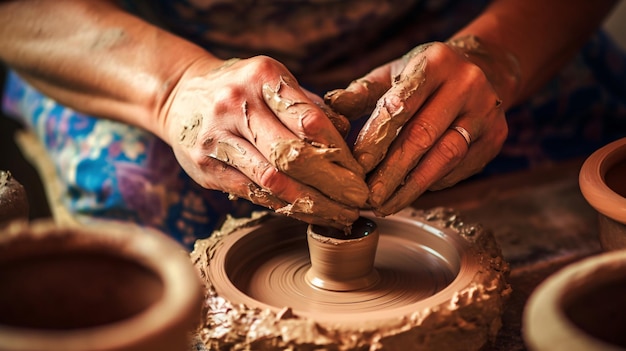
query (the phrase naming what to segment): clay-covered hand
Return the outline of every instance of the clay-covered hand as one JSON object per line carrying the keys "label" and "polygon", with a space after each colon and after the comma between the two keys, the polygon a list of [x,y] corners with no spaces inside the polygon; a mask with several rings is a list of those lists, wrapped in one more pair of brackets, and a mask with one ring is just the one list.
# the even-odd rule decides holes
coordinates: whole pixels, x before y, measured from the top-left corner
{"label": "clay-covered hand", "polygon": [[[484,66],[480,68],[470,56],[478,52],[478,46],[470,50],[462,44],[434,42],[417,47],[402,58],[377,68],[365,76],[353,82],[345,89],[332,91],[326,94],[325,99],[332,108],[351,119],[372,113],[357,137],[354,149],[354,156],[368,174],[368,184],[371,193],[368,202],[377,214],[383,216],[394,213],[409,205],[425,191],[448,187],[480,171],[500,151],[508,131],[502,102],[496,88],[500,83],[489,79]],[[461,127],[460,131],[452,128]]]}
{"label": "clay-covered hand", "polygon": [[308,222],[342,228],[351,224],[358,216],[358,209],[366,203],[368,191],[363,170],[353,157],[342,136],[322,110],[323,101],[300,87],[295,79],[281,63],[268,57],[259,56],[243,60],[233,59],[216,66],[215,60],[195,61],[185,72],[172,90],[160,115],[164,138],[171,145],[180,164],[191,177],[203,187],[224,191],[232,197],[246,198],[255,203]]}

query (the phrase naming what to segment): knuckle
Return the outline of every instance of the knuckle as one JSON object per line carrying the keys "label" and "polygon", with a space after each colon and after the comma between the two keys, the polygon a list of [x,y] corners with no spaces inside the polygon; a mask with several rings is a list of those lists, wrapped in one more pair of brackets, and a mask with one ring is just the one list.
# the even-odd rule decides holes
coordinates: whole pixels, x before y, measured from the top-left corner
{"label": "knuckle", "polygon": [[273,194],[281,198],[286,190],[286,175],[282,173],[276,168],[269,163],[265,163],[262,167],[261,165],[256,175],[258,184],[262,188],[270,190],[272,194]]}
{"label": "knuckle", "polygon": [[459,91],[459,94],[468,95],[473,95],[480,94],[484,96],[489,95],[490,106],[494,104],[496,98],[490,96],[495,94],[491,86],[491,85],[482,69],[473,63],[467,62],[463,70],[462,80],[457,81],[456,87]]}
{"label": "knuckle", "polygon": [[245,95],[244,87],[237,85],[223,85],[214,95],[213,100],[211,104],[207,104],[207,108],[211,108],[215,115],[221,115],[229,113],[233,108],[233,106],[239,106],[244,99]]}
{"label": "knuckle", "polygon": [[413,194],[417,194],[421,193],[425,189],[427,189],[432,181],[422,172],[420,172],[413,170],[409,175],[405,181],[403,185],[405,189]]}
{"label": "knuckle", "polygon": [[484,72],[478,65],[471,63],[468,62],[465,69],[465,73],[464,75],[469,82],[474,82],[474,84],[483,84],[488,83],[488,81]]}
{"label": "knuckle", "polygon": [[436,145],[435,150],[444,160],[449,162],[453,162],[461,160],[465,152],[466,146],[463,144],[457,142],[453,142],[448,138],[442,138],[440,142]]}
{"label": "knuckle", "polygon": [[248,72],[245,72],[250,76],[258,76],[262,77],[274,72],[278,69],[282,71],[286,71],[286,69],[281,63],[274,59],[268,56],[262,55],[258,55],[247,60],[249,64],[245,67]]}
{"label": "knuckle", "polygon": [[450,56],[453,52],[449,46],[441,42],[432,42],[427,48],[428,56],[433,60],[441,60],[445,59]]}
{"label": "knuckle", "polygon": [[413,151],[424,151],[431,148],[435,144],[438,139],[437,131],[434,126],[430,123],[426,121],[420,119],[416,119],[410,126],[407,131],[408,133],[408,140],[410,144],[414,146],[415,150]]}
{"label": "knuckle", "polygon": [[315,106],[310,104],[305,104],[298,113],[300,120],[300,126],[303,132],[307,134],[317,135],[324,129],[328,126],[329,121],[325,114],[321,110]]}

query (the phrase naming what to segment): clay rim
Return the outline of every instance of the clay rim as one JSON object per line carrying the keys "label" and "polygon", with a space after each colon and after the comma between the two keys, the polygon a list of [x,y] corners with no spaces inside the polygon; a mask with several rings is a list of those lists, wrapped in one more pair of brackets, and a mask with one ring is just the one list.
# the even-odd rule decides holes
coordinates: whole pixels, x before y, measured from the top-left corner
{"label": "clay rim", "polygon": [[[422,311],[449,301],[461,287],[467,287],[476,277],[471,274],[459,274],[467,267],[481,267],[480,269],[489,270],[488,263],[476,247],[463,238],[453,228],[437,228],[426,223],[418,222],[414,218],[394,215],[393,220],[408,225],[415,225],[432,235],[448,239],[453,244],[449,248],[455,250],[458,255],[458,261],[454,263],[456,275],[450,284],[435,294],[415,303],[381,311],[361,312],[355,315],[330,314],[323,316],[293,309],[293,313],[303,318],[315,320],[322,324],[341,324],[345,326],[353,324],[356,319],[370,321],[369,328],[376,328],[377,326],[388,325],[390,320],[399,320],[407,316],[407,311]],[[258,301],[239,290],[235,284],[228,278],[228,274],[223,266],[217,265],[209,265],[209,274],[214,277],[219,277],[225,291],[214,285],[215,293],[234,304],[243,304],[247,306],[271,311],[279,315],[284,310],[285,306],[274,306]],[[254,226],[231,234],[221,240],[219,248],[210,260],[218,262],[226,262],[227,257],[230,247],[238,242],[244,236],[258,227]],[[383,230],[384,226],[380,221],[389,219],[376,218],[372,213],[364,212],[362,216],[379,221],[379,230]]]}
{"label": "clay rim", "polygon": [[[98,222],[82,227],[59,225],[47,220],[39,220],[32,223],[14,223],[3,231],[0,236],[0,245],[20,240],[32,242],[53,237],[70,237],[71,245],[78,243],[78,248],[65,247],[65,243],[60,244],[61,250],[75,251],[101,249],[103,253],[131,260],[154,273],[163,284],[163,295],[155,303],[132,317],[104,325],[60,331],[54,330],[22,328],[5,325],[0,325],[0,345],[22,345],[27,339],[28,347],[23,350],[61,349],[69,351],[81,350],[97,341],[98,345],[92,345],[98,349],[114,349],[162,336],[175,325],[177,330],[182,330],[186,333],[197,327],[201,317],[200,313],[203,294],[200,281],[183,248],[170,238],[159,232],[148,229],[141,231],[136,227],[119,223]],[[190,325],[189,316],[197,313],[197,319]],[[32,255],[44,253],[50,248],[43,247]]]}
{"label": "clay rim", "polygon": [[579,184],[582,194],[588,203],[598,212],[622,224],[626,224],[626,199],[608,187],[605,181],[605,176],[609,169],[621,161],[626,160],[626,138],[622,138],[608,144],[594,152],[586,159],[581,168],[579,175]]}
{"label": "clay rim", "polygon": [[[467,222],[459,212],[450,208],[437,207],[425,210],[406,208],[392,217],[407,217],[411,220],[430,227],[450,229],[452,234],[458,236],[476,248],[476,253],[480,258],[482,265],[463,273],[475,276],[471,283],[458,290],[443,303],[418,311],[408,311],[404,316],[385,321],[377,320],[363,320],[348,324],[319,322],[314,319],[299,316],[287,307],[279,312],[240,304],[233,304],[216,291],[210,267],[215,263],[215,252],[221,248],[224,238],[243,229],[265,224],[268,217],[276,217],[266,212],[254,212],[250,218],[229,218],[221,229],[215,232],[208,239],[198,240],[190,256],[200,274],[206,290],[203,325],[199,332],[200,339],[212,349],[226,350],[239,349],[257,349],[280,350],[288,349],[369,350],[378,350],[384,347],[389,350],[406,350],[408,340],[421,350],[439,350],[443,349],[465,351],[482,349],[487,342],[493,342],[500,328],[503,309],[511,293],[511,288],[507,281],[509,266],[502,256],[501,250],[491,231],[476,222]],[[458,331],[459,325],[463,325],[463,336],[459,337]]]}
{"label": "clay rim", "polygon": [[532,293],[523,312],[522,332],[525,343],[533,350],[595,350],[616,351],[624,349],[595,338],[582,330],[566,317],[564,310],[565,303],[570,296],[575,294],[579,287],[584,287],[588,290],[595,285],[600,285],[615,279],[607,278],[607,273],[620,272],[623,280],[626,276],[626,251],[614,251],[590,257],[569,265],[556,272],[541,283]]}

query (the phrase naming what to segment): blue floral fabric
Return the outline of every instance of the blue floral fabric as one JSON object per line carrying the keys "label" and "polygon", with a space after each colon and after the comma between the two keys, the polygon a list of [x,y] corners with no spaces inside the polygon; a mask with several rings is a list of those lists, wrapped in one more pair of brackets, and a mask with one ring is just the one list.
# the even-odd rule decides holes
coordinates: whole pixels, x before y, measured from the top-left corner
{"label": "blue floral fabric", "polygon": [[[128,10],[176,34],[197,42],[223,58],[267,54],[283,59],[296,75],[306,75],[307,68],[321,72],[343,67],[338,76],[353,79],[390,58],[364,54],[363,50],[374,53],[383,44],[389,54],[398,57],[414,46],[427,41],[444,40],[469,21],[484,8],[488,1],[459,1],[291,0],[254,2],[262,5],[257,12],[249,3],[233,0],[123,1]],[[70,211],[78,214],[130,221],[160,229],[191,249],[195,239],[206,237],[221,224],[227,215],[245,216],[260,208],[244,200],[230,200],[226,194],[201,188],[180,168],[170,148],[153,135],[137,128],[112,121],[82,114],[59,104],[31,87],[16,74],[9,72],[2,104],[5,112],[17,118],[36,133],[46,147],[65,186],[64,203]],[[599,31],[572,61],[548,84],[528,101],[507,112],[510,134],[500,156],[487,166],[484,175],[535,166],[572,157],[584,156],[610,141],[626,136],[626,54],[614,45],[609,37]],[[227,20],[245,15],[247,30],[243,32]],[[293,41],[294,32],[299,40],[287,49],[276,45],[277,38]],[[312,83],[306,87],[320,93],[329,88],[339,88],[345,85],[326,86]],[[281,20],[289,29],[287,33],[277,31],[276,20]],[[342,81],[329,75],[332,85]],[[383,33],[383,40],[375,39]],[[298,10],[303,5],[306,11]]]}

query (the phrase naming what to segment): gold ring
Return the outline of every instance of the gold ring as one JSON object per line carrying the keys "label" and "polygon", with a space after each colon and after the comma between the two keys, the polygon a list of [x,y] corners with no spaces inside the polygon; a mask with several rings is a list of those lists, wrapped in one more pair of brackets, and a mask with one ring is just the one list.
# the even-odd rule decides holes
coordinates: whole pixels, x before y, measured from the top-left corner
{"label": "gold ring", "polygon": [[470,145],[472,140],[470,133],[464,128],[460,126],[452,126],[450,129],[454,130],[460,134],[465,140],[468,147],[468,149]]}

